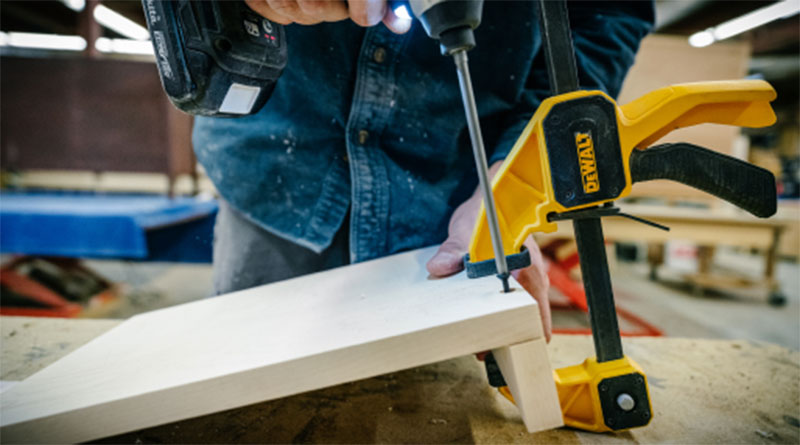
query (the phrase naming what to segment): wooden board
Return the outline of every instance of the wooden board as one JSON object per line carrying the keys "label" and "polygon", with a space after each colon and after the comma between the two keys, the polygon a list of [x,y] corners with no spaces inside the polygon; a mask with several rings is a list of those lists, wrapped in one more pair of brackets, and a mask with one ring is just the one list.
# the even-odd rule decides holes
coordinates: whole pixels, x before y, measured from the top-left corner
{"label": "wooden board", "polygon": [[[457,443],[495,444],[502,443],[586,444],[679,443],[800,443],[800,352],[756,341],[627,337],[622,340],[627,353],[647,371],[654,414],[653,421],[646,427],[618,433],[596,434],[565,428],[528,435],[515,407],[487,385],[484,366],[471,355],[382,376],[107,438],[99,443],[118,444],[163,443]],[[2,372],[22,379],[90,339],[104,333],[114,321],[35,319],[19,317],[0,317],[2,332]],[[594,353],[591,336],[555,334],[547,349],[555,367],[574,365]]]}
{"label": "wooden board", "polygon": [[[553,384],[553,377],[544,337],[539,339],[505,347],[494,350],[493,354],[512,394],[516,406],[529,432],[534,432],[563,426],[564,422],[556,388]],[[541,427],[532,431],[529,425],[537,425]]]}
{"label": "wooden board", "polygon": [[424,265],[436,250],[429,248],[139,315],[123,323],[3,393],[0,409],[0,433],[5,442],[79,442],[273,399],[481,351],[542,338],[538,307],[529,295],[520,290],[503,295],[495,277],[469,281],[463,274],[445,280],[429,280]]}

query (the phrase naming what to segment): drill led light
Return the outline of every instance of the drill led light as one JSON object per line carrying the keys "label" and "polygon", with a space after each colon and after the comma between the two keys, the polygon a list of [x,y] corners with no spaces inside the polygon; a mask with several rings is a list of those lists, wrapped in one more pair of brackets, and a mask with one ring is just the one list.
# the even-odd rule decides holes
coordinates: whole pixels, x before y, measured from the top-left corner
{"label": "drill led light", "polygon": [[412,19],[405,4],[400,4],[402,5],[397,6],[393,11],[396,17],[400,19],[406,20],[410,20]]}

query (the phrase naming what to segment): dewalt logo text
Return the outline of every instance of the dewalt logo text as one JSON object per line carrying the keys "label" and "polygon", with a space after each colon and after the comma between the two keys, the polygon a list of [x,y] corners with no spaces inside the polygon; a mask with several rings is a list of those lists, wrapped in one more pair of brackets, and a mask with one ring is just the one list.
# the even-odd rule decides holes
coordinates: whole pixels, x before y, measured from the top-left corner
{"label": "dewalt logo text", "polygon": [[598,191],[600,187],[598,178],[595,155],[593,140],[590,133],[576,132],[575,139],[580,167],[584,193],[593,193]]}

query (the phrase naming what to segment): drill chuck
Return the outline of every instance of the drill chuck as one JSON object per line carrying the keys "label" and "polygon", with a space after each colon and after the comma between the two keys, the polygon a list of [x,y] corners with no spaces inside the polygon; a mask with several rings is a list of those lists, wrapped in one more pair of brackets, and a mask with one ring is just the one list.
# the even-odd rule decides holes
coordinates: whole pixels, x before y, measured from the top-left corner
{"label": "drill chuck", "polygon": [[475,47],[475,41],[473,30],[479,26],[482,14],[483,0],[409,0],[412,11],[422,24],[427,34],[434,39],[439,40],[442,54],[449,55],[461,50],[467,51]]}
{"label": "drill chuck", "polygon": [[453,55],[457,52],[461,51],[465,52],[471,49],[475,46],[475,41],[473,29],[468,27],[460,27],[443,32],[440,36],[440,44],[442,55]]}

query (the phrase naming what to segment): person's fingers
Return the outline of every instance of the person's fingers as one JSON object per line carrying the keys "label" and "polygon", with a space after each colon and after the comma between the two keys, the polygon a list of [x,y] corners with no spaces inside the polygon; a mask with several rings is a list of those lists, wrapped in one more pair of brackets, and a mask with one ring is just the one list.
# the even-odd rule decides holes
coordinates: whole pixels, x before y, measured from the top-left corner
{"label": "person's fingers", "polygon": [[286,25],[293,23],[293,19],[282,15],[273,10],[268,4],[266,0],[245,0],[246,4],[255,12],[271,21],[279,24]]}
{"label": "person's fingers", "polygon": [[452,275],[459,272],[463,269],[463,264],[462,260],[463,256],[466,252],[461,243],[452,239],[447,239],[440,247],[434,256],[430,259],[426,265],[428,272],[435,277],[444,277]]}
{"label": "person's fingers", "polygon": [[343,20],[349,18],[349,11],[346,3],[339,0],[296,0],[300,9],[306,16],[315,18],[327,22],[333,22]]}
{"label": "person's fingers", "polygon": [[463,270],[463,257],[468,249],[470,238],[481,203],[479,197],[473,197],[461,204],[452,215],[448,228],[448,237],[436,253],[427,264],[427,269],[432,276],[441,277],[452,275]]}
{"label": "person's fingers", "polygon": [[533,239],[529,237],[524,244],[528,249],[531,259],[531,265],[523,269],[513,271],[512,274],[519,284],[537,301],[539,308],[546,339],[549,343],[552,333],[552,323],[550,306],[548,294],[549,284],[549,279],[546,272],[546,268],[540,251]]}
{"label": "person's fingers", "polygon": [[376,25],[383,19],[386,14],[387,7],[386,0],[348,0],[348,6],[350,17],[354,22],[361,26],[367,27]]}
{"label": "person's fingers", "polygon": [[307,15],[303,12],[298,4],[297,0],[266,0],[269,7],[276,13],[287,18],[296,23],[308,25],[319,23],[321,20]]}
{"label": "person's fingers", "polygon": [[[410,15],[407,15],[403,17],[399,17],[391,8],[387,8],[386,13],[381,22],[390,30],[396,34],[403,34],[409,31],[412,23]],[[408,14],[407,8],[406,13]]]}
{"label": "person's fingers", "polygon": [[387,8],[386,0],[350,0],[346,3],[340,0],[245,0],[249,7],[256,12],[274,22],[285,25],[293,23],[308,25],[316,24],[323,21],[330,22],[342,20],[349,17],[356,23],[362,26],[373,26],[382,21],[394,32],[402,34],[410,29],[411,21],[399,18]]}

